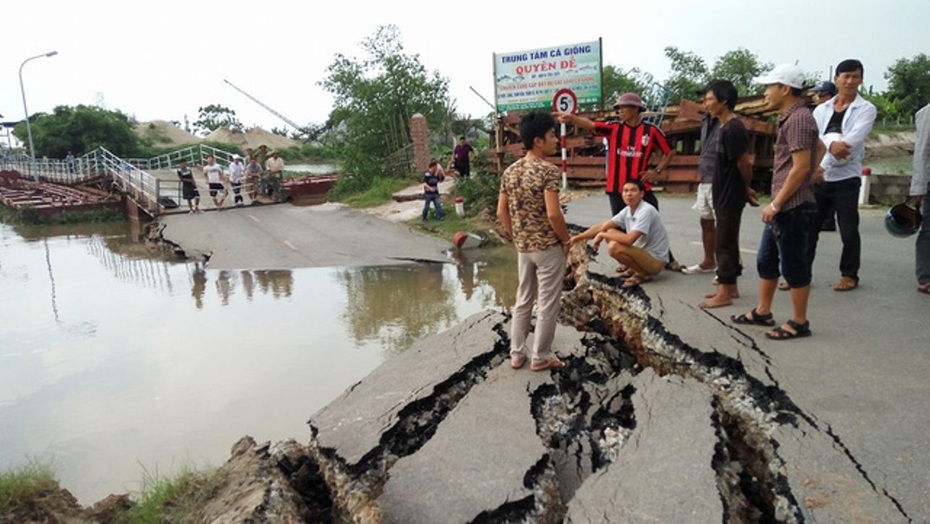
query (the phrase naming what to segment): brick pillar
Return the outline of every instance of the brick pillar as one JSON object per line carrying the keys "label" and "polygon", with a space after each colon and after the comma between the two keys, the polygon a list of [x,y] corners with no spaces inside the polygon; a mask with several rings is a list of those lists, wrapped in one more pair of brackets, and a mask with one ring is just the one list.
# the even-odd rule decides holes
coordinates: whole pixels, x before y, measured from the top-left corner
{"label": "brick pillar", "polygon": [[411,118],[410,124],[411,140],[413,145],[414,159],[414,164],[419,173],[425,172],[428,167],[430,157],[429,150],[429,137],[427,120],[422,114],[416,113]]}

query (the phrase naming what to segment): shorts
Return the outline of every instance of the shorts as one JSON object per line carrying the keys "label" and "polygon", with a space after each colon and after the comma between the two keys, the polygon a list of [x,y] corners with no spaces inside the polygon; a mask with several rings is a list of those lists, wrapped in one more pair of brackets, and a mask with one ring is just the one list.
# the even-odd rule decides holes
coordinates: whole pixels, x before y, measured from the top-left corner
{"label": "shorts", "polygon": [[215,197],[218,192],[225,192],[226,188],[222,183],[209,183],[209,193],[211,197]]}
{"label": "shorts", "polygon": [[713,202],[712,183],[700,183],[698,187],[696,201],[692,208],[693,209],[699,212],[700,218],[703,220],[715,220],[715,216],[713,206]]}
{"label": "shorts", "polygon": [[193,183],[182,183],[182,193],[183,199],[187,200],[191,200],[199,197],[199,192],[196,187]]}

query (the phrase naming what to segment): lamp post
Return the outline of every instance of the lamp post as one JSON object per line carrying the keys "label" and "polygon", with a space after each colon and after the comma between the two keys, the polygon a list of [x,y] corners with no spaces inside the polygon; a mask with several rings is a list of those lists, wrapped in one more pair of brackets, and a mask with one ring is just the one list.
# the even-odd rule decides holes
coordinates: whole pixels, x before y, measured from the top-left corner
{"label": "lamp post", "polygon": [[[34,56],[23,61],[19,69],[19,78],[21,89],[23,103],[26,123],[29,146],[29,151],[31,159],[30,166],[30,171],[33,171],[35,158],[34,147],[28,110],[27,108],[26,99],[22,76],[22,71],[25,64],[34,59],[45,57],[51,57],[57,55],[57,51],[50,51],[50,52]],[[34,176],[38,183],[38,173]]]}

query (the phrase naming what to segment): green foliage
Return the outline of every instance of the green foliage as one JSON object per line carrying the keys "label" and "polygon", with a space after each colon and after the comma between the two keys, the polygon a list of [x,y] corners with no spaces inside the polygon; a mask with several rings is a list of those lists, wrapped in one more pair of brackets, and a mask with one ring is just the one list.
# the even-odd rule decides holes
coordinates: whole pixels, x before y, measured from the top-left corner
{"label": "green foliage", "polygon": [[329,198],[335,201],[340,201],[354,207],[361,208],[373,207],[390,201],[394,193],[412,185],[411,180],[407,178],[381,176],[371,177],[342,176],[330,191]]}
{"label": "green foliage", "polygon": [[152,476],[148,471],[144,471],[143,487],[136,504],[123,516],[123,520],[136,524],[160,524],[168,522],[199,522],[197,515],[200,508],[204,507],[222,481],[222,477],[218,470],[196,471],[186,468],[174,478],[160,478],[157,472]]}
{"label": "green foliage", "polygon": [[744,48],[738,48],[727,52],[718,58],[711,69],[710,78],[719,78],[731,81],[737,89],[739,97],[762,94],[763,86],[753,85],[753,79],[770,70],[774,67],[772,63],[762,63],[755,54]]}
{"label": "green foliage", "polygon": [[897,117],[897,109],[894,103],[889,98],[887,94],[883,93],[870,94],[860,87],[859,94],[861,96],[875,105],[877,112],[876,122],[879,122],[885,119]]}
{"label": "green foliage", "polygon": [[216,104],[211,104],[207,106],[198,108],[199,118],[193,124],[194,129],[203,134],[206,135],[221,127],[231,127],[241,131],[243,127],[241,123],[236,116],[235,111],[224,106]]}
{"label": "green foliage", "polygon": [[910,59],[902,58],[895,62],[883,76],[890,82],[885,96],[895,105],[895,114],[890,116],[910,117],[930,101],[930,58],[925,54],[921,53]]}
{"label": "green foliage", "polygon": [[[138,156],[140,148],[140,140],[134,131],[132,119],[119,111],[111,111],[92,106],[79,105],[75,107],[57,105],[52,114],[36,114],[30,119],[36,157],[64,158],[70,150],[76,157],[100,147],[104,147],[116,155],[126,157]],[[29,143],[25,123],[20,123],[14,130],[14,135],[25,143]]]}
{"label": "green foliage", "polygon": [[670,103],[676,103],[682,99],[695,99],[695,91],[704,86],[709,78],[709,71],[704,59],[690,51],[682,51],[673,46],[668,46],[664,50],[666,56],[671,62],[671,72],[665,84],[665,88],[669,91],[669,99]]}
{"label": "green foliage", "polygon": [[384,175],[405,174],[410,169],[401,164],[386,161],[390,155],[409,147],[410,143],[409,119],[417,112],[425,116],[430,129],[442,129],[448,118],[448,79],[441,77],[438,72],[428,73],[417,56],[404,54],[397,27],[390,25],[380,27],[373,36],[364,40],[362,46],[368,56],[362,59],[350,58],[338,53],[327,71],[327,76],[321,83],[322,87],[334,96],[334,106],[329,118],[332,128],[326,139],[337,152],[341,169],[353,175],[353,181],[347,183],[364,190],[368,180]]}
{"label": "green foliage", "polygon": [[643,95],[654,82],[653,76],[649,73],[642,71],[638,68],[634,68],[627,70],[623,70],[611,65],[605,65],[602,71],[602,81],[604,97],[602,108],[590,108],[594,109],[611,108],[619,95],[628,92],[632,92]]}
{"label": "green foliage", "polygon": [[26,465],[9,471],[0,472],[0,522],[13,522],[14,510],[33,507],[40,502],[51,508],[63,508],[68,507],[67,501],[60,491],[60,487],[49,466],[33,462]]}
{"label": "green foliage", "polygon": [[466,178],[462,177],[456,181],[454,192],[456,196],[462,197],[465,202],[466,216],[473,216],[485,213],[495,217],[498,203],[498,197],[500,190],[500,177],[491,174],[479,173]]}

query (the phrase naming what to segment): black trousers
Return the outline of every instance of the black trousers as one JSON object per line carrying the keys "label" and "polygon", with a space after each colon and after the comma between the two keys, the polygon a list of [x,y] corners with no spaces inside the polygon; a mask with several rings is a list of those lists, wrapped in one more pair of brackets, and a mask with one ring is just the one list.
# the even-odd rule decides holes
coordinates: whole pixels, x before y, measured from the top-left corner
{"label": "black trousers", "polygon": [[812,265],[815,258],[817,244],[822,226],[835,212],[841,240],[843,244],[839,265],[841,275],[850,277],[858,281],[858,272],[860,267],[861,243],[859,228],[858,200],[861,181],[860,177],[856,177],[834,182],[825,182],[814,186],[815,195],[818,211],[813,230],[809,236],[807,251],[808,260]]}

